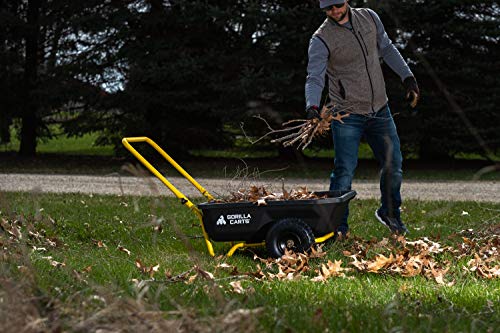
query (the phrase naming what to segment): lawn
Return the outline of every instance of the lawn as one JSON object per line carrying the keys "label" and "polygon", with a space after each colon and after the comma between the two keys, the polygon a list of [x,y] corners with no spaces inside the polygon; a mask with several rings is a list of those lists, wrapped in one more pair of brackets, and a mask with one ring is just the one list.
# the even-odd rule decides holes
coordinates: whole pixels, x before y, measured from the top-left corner
{"label": "lawn", "polygon": [[[16,152],[19,148],[19,143],[13,130],[12,135],[12,142],[8,144],[0,144],[0,173],[85,174],[106,175],[116,173],[127,175],[122,169],[123,164],[138,162],[123,146],[119,156],[115,156],[112,145],[102,146],[95,145],[99,133],[86,134],[80,137],[68,137],[56,126],[51,126],[54,138],[39,142],[37,149],[37,157],[28,159],[18,157]],[[243,172],[263,178],[312,178],[328,180],[333,166],[333,151],[329,149],[314,150],[309,148],[297,160],[283,159],[278,156],[277,149],[261,151],[254,149],[247,141],[232,149],[220,150],[191,150],[190,157],[182,158],[172,155],[177,162],[195,177],[223,178],[239,175]],[[458,160],[423,162],[407,156],[403,166],[405,179],[426,180],[500,180],[500,170],[480,174],[480,170],[493,164],[476,155],[458,154]],[[355,177],[364,180],[378,180],[379,168],[367,143],[361,143],[359,150],[359,161]],[[151,148],[143,144],[133,144],[142,153],[154,152]],[[163,170],[167,170],[169,166],[161,159],[151,161]],[[163,148],[169,153],[168,147]]]}
{"label": "lawn", "polygon": [[[96,141],[99,135],[97,132],[89,133],[76,137],[68,137],[58,125],[51,125],[50,128],[53,137],[40,140],[37,145],[37,153],[42,154],[48,154],[75,155],[106,156],[112,156],[114,152],[112,144],[103,146],[96,145]],[[0,144],[0,152],[13,152],[19,150],[20,142],[14,127],[11,131],[11,142],[6,144]]]}
{"label": "lawn", "polygon": [[[470,202],[437,202],[405,201],[403,217],[411,233],[405,240],[390,238],[387,231],[372,217],[377,204],[375,200],[352,200],[351,235],[347,240],[326,244],[315,257],[298,256],[308,269],[299,270],[292,260],[270,261],[262,249],[240,251],[230,258],[223,256],[229,245],[216,243],[217,258],[207,254],[197,219],[190,211],[171,198],[103,196],[76,194],[67,195],[26,193],[0,193],[0,241],[2,248],[0,259],[0,309],[5,316],[15,310],[15,318],[0,325],[0,331],[42,331],[71,330],[84,332],[101,330],[146,331],[302,332],[311,331],[400,332],[500,332],[500,278],[486,278],[487,269],[500,269],[500,204],[482,204]],[[433,271],[406,277],[395,269],[382,268],[375,273],[353,266],[353,257],[367,261],[414,250],[417,244],[435,244],[424,256],[434,263]],[[334,269],[327,264],[342,260],[341,269]]]}

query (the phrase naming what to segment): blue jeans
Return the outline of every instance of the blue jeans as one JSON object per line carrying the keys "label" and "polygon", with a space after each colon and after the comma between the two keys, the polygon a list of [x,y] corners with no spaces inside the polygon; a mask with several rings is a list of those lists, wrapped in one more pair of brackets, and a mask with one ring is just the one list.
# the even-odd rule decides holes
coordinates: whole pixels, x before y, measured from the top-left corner
{"label": "blue jeans", "polygon": [[[372,114],[364,115],[351,114],[343,119],[343,124],[334,120],[331,125],[333,136],[335,154],[334,169],[331,175],[330,190],[350,190],[358,159],[358,150],[361,138],[365,137],[375,156],[380,166],[380,180],[381,202],[380,213],[399,219],[401,202],[400,190],[402,179],[402,157],[400,149],[400,143],[395,124],[388,105],[377,112]],[[349,213],[348,208],[338,229],[344,233],[348,230],[347,220]]]}

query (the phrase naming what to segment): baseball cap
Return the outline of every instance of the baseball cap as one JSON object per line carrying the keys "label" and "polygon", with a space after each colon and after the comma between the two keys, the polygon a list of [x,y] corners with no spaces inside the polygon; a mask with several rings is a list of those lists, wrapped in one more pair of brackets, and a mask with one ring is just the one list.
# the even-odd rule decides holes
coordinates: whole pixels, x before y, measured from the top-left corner
{"label": "baseball cap", "polygon": [[324,8],[333,5],[343,4],[346,0],[321,0],[319,1],[320,5],[320,8]]}

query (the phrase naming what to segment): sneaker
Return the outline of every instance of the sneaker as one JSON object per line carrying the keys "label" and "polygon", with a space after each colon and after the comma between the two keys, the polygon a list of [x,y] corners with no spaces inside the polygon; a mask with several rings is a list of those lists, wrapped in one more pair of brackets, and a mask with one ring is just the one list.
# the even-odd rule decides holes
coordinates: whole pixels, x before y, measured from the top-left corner
{"label": "sneaker", "polygon": [[382,214],[380,212],[378,208],[375,213],[375,218],[376,216],[377,220],[390,229],[392,233],[399,234],[404,234],[409,232],[405,225],[404,224],[400,219],[387,216],[388,215]]}

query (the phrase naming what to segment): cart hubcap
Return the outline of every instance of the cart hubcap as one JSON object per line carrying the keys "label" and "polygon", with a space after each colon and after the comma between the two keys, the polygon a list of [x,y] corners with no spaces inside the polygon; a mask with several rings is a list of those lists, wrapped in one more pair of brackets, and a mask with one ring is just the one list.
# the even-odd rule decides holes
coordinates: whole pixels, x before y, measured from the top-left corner
{"label": "cart hubcap", "polygon": [[278,240],[278,245],[280,249],[284,252],[286,250],[297,250],[298,246],[299,248],[301,244],[300,238],[296,235],[291,233],[289,233],[282,235]]}

